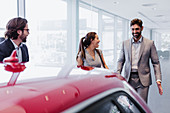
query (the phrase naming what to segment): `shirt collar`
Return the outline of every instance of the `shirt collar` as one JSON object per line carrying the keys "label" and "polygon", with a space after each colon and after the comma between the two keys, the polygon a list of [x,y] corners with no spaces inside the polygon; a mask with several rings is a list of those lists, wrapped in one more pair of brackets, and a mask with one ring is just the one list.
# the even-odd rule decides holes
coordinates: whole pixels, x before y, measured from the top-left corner
{"label": "shirt collar", "polygon": [[[138,41],[139,42],[136,42],[136,43],[140,43],[142,42],[143,38],[142,36]],[[133,38],[132,39],[132,43],[135,43]]]}
{"label": "shirt collar", "polygon": [[[12,39],[10,39],[13,44],[16,50],[17,47],[18,49],[18,47],[14,42]],[[22,46],[22,42],[19,46],[20,48]]]}

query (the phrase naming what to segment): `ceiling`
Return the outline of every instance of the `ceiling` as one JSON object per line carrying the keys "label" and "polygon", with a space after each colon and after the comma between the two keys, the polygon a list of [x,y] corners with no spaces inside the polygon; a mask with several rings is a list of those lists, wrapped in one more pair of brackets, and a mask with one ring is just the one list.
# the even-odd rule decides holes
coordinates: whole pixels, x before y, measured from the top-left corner
{"label": "ceiling", "polygon": [[81,0],[91,5],[104,10],[112,13],[121,17],[131,20],[135,18],[139,18],[143,20],[144,26],[144,27],[151,28],[156,31],[162,33],[170,34],[170,0]]}

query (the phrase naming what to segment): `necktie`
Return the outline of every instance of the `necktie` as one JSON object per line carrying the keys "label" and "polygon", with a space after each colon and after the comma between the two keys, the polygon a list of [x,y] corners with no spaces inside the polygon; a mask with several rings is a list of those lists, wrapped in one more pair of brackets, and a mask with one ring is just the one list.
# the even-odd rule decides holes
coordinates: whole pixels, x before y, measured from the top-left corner
{"label": "necktie", "polygon": [[17,52],[16,57],[20,56],[19,55],[19,47],[18,47],[16,48],[15,48]]}
{"label": "necktie", "polygon": [[22,63],[22,59],[21,50],[20,49],[22,48],[18,47],[16,49],[17,53],[17,57],[20,63],[21,61]]}

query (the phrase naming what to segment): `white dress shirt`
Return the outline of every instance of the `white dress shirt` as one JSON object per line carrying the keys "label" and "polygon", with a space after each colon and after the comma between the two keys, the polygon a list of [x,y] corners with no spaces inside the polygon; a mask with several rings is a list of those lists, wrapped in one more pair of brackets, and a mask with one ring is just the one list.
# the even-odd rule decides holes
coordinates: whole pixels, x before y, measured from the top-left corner
{"label": "white dress shirt", "polygon": [[144,37],[141,37],[136,43],[133,38],[132,41],[132,54],[131,52],[132,56],[132,70],[138,70],[138,66],[139,54],[141,46],[142,38]]}
{"label": "white dress shirt", "polygon": [[10,39],[14,46],[17,52],[17,56],[20,64],[21,61],[22,63],[22,51],[21,50],[22,42],[19,47]]}

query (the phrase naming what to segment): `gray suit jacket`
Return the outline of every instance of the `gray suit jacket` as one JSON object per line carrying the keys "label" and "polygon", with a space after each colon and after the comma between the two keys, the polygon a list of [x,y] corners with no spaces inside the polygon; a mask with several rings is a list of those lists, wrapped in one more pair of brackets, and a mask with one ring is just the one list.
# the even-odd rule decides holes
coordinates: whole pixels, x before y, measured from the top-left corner
{"label": "gray suit jacket", "polygon": [[[157,53],[156,48],[154,44],[154,41],[147,39],[143,37],[143,39],[141,43],[141,46],[139,54],[138,68],[138,72],[141,83],[145,86],[148,86],[152,84],[150,68],[150,63],[149,65],[150,60],[150,58],[153,65],[155,76],[157,81],[158,80],[162,80],[160,65],[159,59]],[[123,66],[124,66],[125,75],[124,76],[127,81],[128,81],[130,76],[131,70],[131,59],[132,61],[131,54],[131,39],[128,39],[122,43],[122,48],[120,54],[120,56],[118,60],[117,68],[117,72],[120,73],[122,72]]]}

